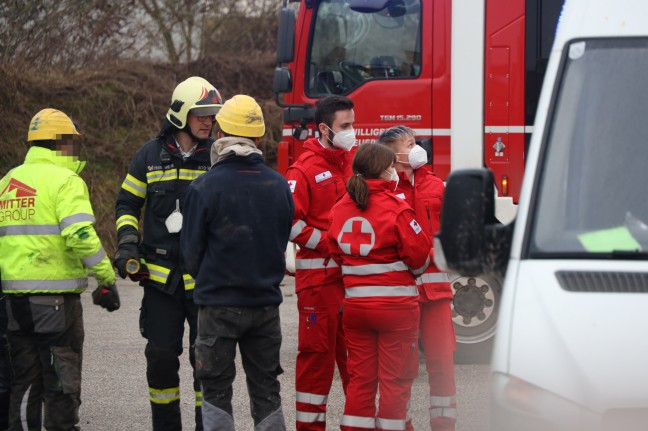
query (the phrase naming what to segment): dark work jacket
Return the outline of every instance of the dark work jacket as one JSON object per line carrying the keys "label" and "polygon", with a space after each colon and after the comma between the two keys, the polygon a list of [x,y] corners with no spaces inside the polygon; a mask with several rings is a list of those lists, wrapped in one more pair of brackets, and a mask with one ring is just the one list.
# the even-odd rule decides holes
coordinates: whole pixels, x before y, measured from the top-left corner
{"label": "dark work jacket", "polygon": [[231,156],[215,164],[210,171],[196,179],[189,187],[185,202],[181,244],[184,267],[196,280],[193,300],[200,305],[239,307],[251,307],[281,304],[282,294],[279,287],[285,273],[285,259],[284,255],[291,229],[294,207],[290,190],[284,177],[264,165],[261,155],[253,154],[245,157]]}
{"label": "dark work jacket", "polygon": [[[139,230],[143,231],[140,253],[152,275],[149,279],[144,280],[139,284],[155,287],[171,294],[176,287],[179,280],[184,278],[185,291],[193,288],[193,280],[182,276],[184,272],[180,267],[179,244],[181,233],[169,233],[164,222],[175,209],[177,200],[182,213],[187,188],[191,182],[208,170],[210,166],[210,157],[209,152],[213,139],[201,141],[192,155],[184,160],[171,134],[151,140],[143,145],[134,156],[127,175],[119,192],[116,204],[116,221],[119,240],[126,235],[138,235]],[[140,224],[142,212],[144,217]]]}

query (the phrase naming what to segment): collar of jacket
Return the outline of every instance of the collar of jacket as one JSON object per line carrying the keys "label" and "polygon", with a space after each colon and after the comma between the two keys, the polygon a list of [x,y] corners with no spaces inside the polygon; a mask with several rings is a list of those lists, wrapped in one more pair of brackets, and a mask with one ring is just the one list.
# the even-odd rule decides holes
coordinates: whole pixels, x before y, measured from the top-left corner
{"label": "collar of jacket", "polygon": [[319,142],[319,138],[315,137],[308,140],[304,143],[303,147],[304,151],[310,151],[316,153],[322,157],[330,163],[335,165],[341,168],[345,163],[347,159],[348,151],[341,149],[330,149],[323,147],[321,143]]}
{"label": "collar of jacket", "polygon": [[[171,134],[167,134],[163,139],[163,143],[164,147],[168,153],[172,156],[183,160],[183,157],[177,145],[174,136]],[[210,138],[206,140],[199,141],[195,150],[186,160],[190,160],[198,154],[208,151],[214,140]]]}
{"label": "collar of jacket", "polygon": [[25,158],[25,164],[49,163],[68,169],[77,174],[79,174],[84,167],[86,163],[85,161],[80,161],[77,157],[60,155],[54,150],[36,146],[32,146],[28,151]]}
{"label": "collar of jacket", "polygon": [[243,163],[252,165],[257,164],[263,164],[264,160],[262,154],[254,153],[247,156],[242,156],[232,155],[225,158],[221,160],[212,166],[212,168],[222,165],[230,163]]}
{"label": "collar of jacket", "polygon": [[381,192],[386,191],[390,192],[390,188],[391,182],[386,181],[381,179],[367,179],[366,181],[368,185],[369,191],[371,193]]}

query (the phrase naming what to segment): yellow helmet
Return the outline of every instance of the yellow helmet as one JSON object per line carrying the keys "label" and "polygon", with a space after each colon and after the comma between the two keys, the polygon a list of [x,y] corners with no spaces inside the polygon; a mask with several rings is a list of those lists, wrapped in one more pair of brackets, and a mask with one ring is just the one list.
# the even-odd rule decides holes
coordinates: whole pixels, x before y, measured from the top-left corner
{"label": "yellow helmet", "polygon": [[216,116],[216,119],[222,131],[230,135],[246,137],[260,137],[264,135],[265,131],[265,125],[262,111],[260,107],[252,97],[245,95],[237,95],[226,101]]}
{"label": "yellow helmet", "polygon": [[222,99],[220,94],[216,88],[203,78],[195,76],[193,76],[178,84],[174,90],[172,97],[172,101],[168,111],[166,117],[173,125],[180,129],[184,129],[189,111],[199,116],[216,115],[222,104]]}
{"label": "yellow helmet", "polygon": [[64,113],[58,110],[50,108],[46,108],[38,112],[32,119],[29,126],[27,141],[54,140],[60,140],[63,135],[80,135],[70,118]]}

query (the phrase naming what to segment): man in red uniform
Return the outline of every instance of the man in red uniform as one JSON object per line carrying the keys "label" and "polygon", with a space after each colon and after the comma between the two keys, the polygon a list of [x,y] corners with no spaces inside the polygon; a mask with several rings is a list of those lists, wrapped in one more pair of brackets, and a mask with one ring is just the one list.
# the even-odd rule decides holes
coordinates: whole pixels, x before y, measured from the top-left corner
{"label": "man in red uniform", "polygon": [[326,408],[336,361],[344,390],[348,381],[346,365],[346,352],[341,321],[341,308],[344,292],[340,268],[330,258],[326,237],[329,212],[338,199],[345,193],[345,184],[351,173],[351,163],[355,142],[353,101],[342,96],[331,96],[317,101],[315,119],[321,137],[308,139],[303,145],[304,152],[288,170],[286,176],[293,195],[295,210],[290,240],[300,247],[296,257],[296,290],[298,297],[299,322],[298,337],[298,353],[296,363],[296,430],[301,431],[326,430]]}
{"label": "man in red uniform", "polygon": [[[447,273],[441,272],[432,262],[427,270],[417,280],[421,313],[420,332],[429,379],[430,393],[430,426],[433,431],[450,431],[455,429],[456,415],[456,395],[453,355],[455,348],[455,336],[452,320],[450,303],[453,297]],[[377,142],[389,146],[397,155],[396,169],[399,175],[399,182],[395,194],[406,201],[414,209],[417,219],[427,234],[432,238],[439,228],[441,207],[444,190],[444,183],[424,166],[427,162],[427,152],[415,143],[414,132],[405,126],[396,126],[384,131]]]}

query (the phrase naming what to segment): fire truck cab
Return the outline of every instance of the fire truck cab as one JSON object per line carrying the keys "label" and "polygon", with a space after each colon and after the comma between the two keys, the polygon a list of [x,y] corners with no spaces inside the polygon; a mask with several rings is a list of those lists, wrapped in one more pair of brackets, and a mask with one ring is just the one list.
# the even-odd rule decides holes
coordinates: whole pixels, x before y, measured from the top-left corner
{"label": "fire truck cab", "polygon": [[[303,0],[284,4],[281,12],[274,86],[278,105],[284,108],[283,138],[278,147],[278,171],[283,172],[301,153],[302,141],[317,132],[313,120],[315,100],[333,94],[348,96],[355,104],[357,145],[372,143],[386,127],[402,124],[415,130],[417,141],[428,153],[428,168],[444,180],[454,169],[488,167],[494,172],[498,198],[498,218],[505,223],[513,218],[521,187],[525,159],[540,89],[563,0]],[[495,331],[501,287],[497,279],[485,276],[463,277],[455,274],[451,279],[454,295],[453,314],[459,354],[467,356],[487,351]]]}

